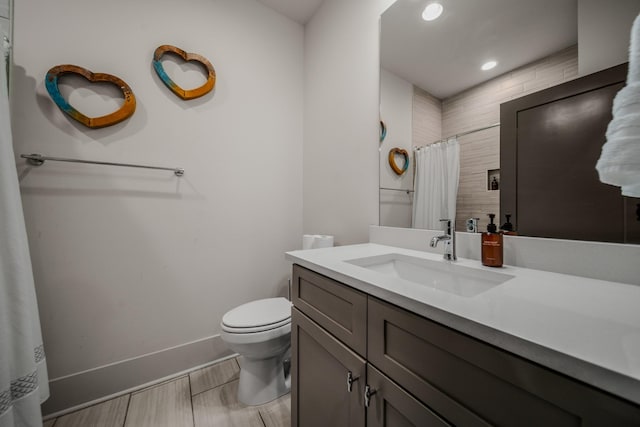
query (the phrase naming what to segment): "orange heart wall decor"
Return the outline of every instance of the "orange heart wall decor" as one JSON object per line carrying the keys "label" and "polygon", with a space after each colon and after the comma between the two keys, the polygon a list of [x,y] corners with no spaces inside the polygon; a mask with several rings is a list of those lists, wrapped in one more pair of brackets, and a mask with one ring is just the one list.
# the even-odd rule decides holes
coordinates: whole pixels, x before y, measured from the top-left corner
{"label": "orange heart wall decor", "polygon": [[[130,117],[135,112],[136,104],[136,99],[129,85],[118,77],[109,74],[101,73],[94,73],[84,68],[73,65],[59,65],[50,69],[47,73],[45,79],[45,86],[51,98],[62,111],[79,122],[90,128],[99,128],[114,125]],[[75,74],[83,77],[92,83],[103,82],[111,83],[119,87],[123,94],[124,102],[120,109],[107,115],[98,117],[88,117],[80,112],[67,102],[61,94],[58,86],[60,77],[66,74]]]}
{"label": "orange heart wall decor", "polygon": [[[174,46],[168,45],[162,45],[157,48],[154,53],[153,65],[156,72],[162,81],[171,91],[184,100],[188,100],[200,97],[208,93],[214,88],[216,80],[216,74],[212,65],[207,59],[200,55],[192,53],[188,53]],[[189,90],[183,89],[172,80],[167,74],[164,69],[161,59],[165,53],[169,53],[174,54],[189,62],[191,61],[196,62],[203,66],[207,72],[207,81],[201,86],[197,88]]]}
{"label": "orange heart wall decor", "polygon": [[[389,158],[389,163],[392,169],[397,175],[401,175],[405,173],[408,169],[409,165],[409,156],[407,151],[396,147],[391,149],[389,152],[388,160]],[[404,158],[404,163],[401,169],[396,163],[396,155],[402,155]]]}

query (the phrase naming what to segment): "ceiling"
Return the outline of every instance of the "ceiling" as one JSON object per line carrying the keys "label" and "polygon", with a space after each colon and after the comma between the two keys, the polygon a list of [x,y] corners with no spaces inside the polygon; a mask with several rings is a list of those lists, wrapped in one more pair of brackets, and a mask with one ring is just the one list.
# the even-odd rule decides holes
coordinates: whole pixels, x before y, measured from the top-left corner
{"label": "ceiling", "polygon": [[[464,90],[518,67],[529,63],[577,43],[577,0],[437,0],[445,7],[441,18],[431,22],[422,21],[421,14],[425,6],[435,0],[398,0],[383,13],[381,21],[381,64],[386,69],[441,99],[445,99]],[[303,25],[307,23],[324,0],[257,0],[265,5]],[[491,71],[481,71],[479,66],[491,59],[498,61],[498,66]]]}
{"label": "ceiling", "polygon": [[[423,8],[434,0],[399,0],[384,12],[381,21],[381,65],[386,69],[441,99],[445,99],[475,85],[577,43],[577,0],[438,0],[445,7],[442,16],[435,21],[427,22],[420,18]],[[491,59],[498,61],[498,66],[490,71],[481,71],[479,66]]]}
{"label": "ceiling", "polygon": [[323,0],[257,0],[260,2],[295,21],[303,25],[305,25],[313,15]]}

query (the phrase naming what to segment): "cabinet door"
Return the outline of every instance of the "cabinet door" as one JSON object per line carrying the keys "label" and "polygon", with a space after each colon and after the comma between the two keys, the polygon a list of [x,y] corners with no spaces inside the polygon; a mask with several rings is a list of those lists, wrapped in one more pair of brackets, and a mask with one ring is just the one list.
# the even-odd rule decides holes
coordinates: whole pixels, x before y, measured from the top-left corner
{"label": "cabinet door", "polygon": [[[365,384],[366,366],[365,361],[339,341],[325,331],[296,308],[292,312],[292,427],[311,427],[365,427],[365,414],[363,398],[363,391]],[[348,386],[349,371],[353,379],[351,391]]]}
{"label": "cabinet door", "polygon": [[501,104],[500,162],[501,166],[500,199],[501,217],[511,212],[513,222],[520,235],[565,239],[628,243],[633,241],[627,236],[625,225],[624,201],[619,188],[601,182],[595,166],[600,156],[608,124],[612,118],[611,109],[614,97],[625,84],[627,68],[624,64]]}
{"label": "cabinet door", "polygon": [[367,365],[367,383],[371,389],[373,394],[369,399],[370,404],[367,410],[367,427],[417,427],[446,426],[450,425],[424,405],[394,383],[371,365]]}

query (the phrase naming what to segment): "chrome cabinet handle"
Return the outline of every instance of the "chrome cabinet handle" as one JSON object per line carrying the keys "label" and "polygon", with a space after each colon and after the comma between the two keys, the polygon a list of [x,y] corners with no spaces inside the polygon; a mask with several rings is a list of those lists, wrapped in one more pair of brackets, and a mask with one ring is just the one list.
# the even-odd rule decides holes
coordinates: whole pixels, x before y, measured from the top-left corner
{"label": "chrome cabinet handle", "polygon": [[366,385],[365,387],[364,398],[364,404],[367,409],[370,405],[371,397],[372,396],[378,391],[371,389],[370,385]]}
{"label": "chrome cabinet handle", "polygon": [[353,375],[351,371],[348,371],[347,376],[347,389],[350,394],[352,391],[352,387],[353,383],[357,381],[360,378],[358,377],[353,377]]}

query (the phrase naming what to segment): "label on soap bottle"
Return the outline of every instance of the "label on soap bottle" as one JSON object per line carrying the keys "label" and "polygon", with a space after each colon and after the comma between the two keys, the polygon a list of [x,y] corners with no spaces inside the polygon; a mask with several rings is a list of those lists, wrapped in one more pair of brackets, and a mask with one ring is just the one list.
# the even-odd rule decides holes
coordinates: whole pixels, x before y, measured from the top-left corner
{"label": "label on soap bottle", "polygon": [[482,242],[481,249],[481,260],[483,265],[491,267],[501,267],[503,262],[503,256],[502,235],[498,233],[491,233],[487,232],[482,234],[481,241]]}

